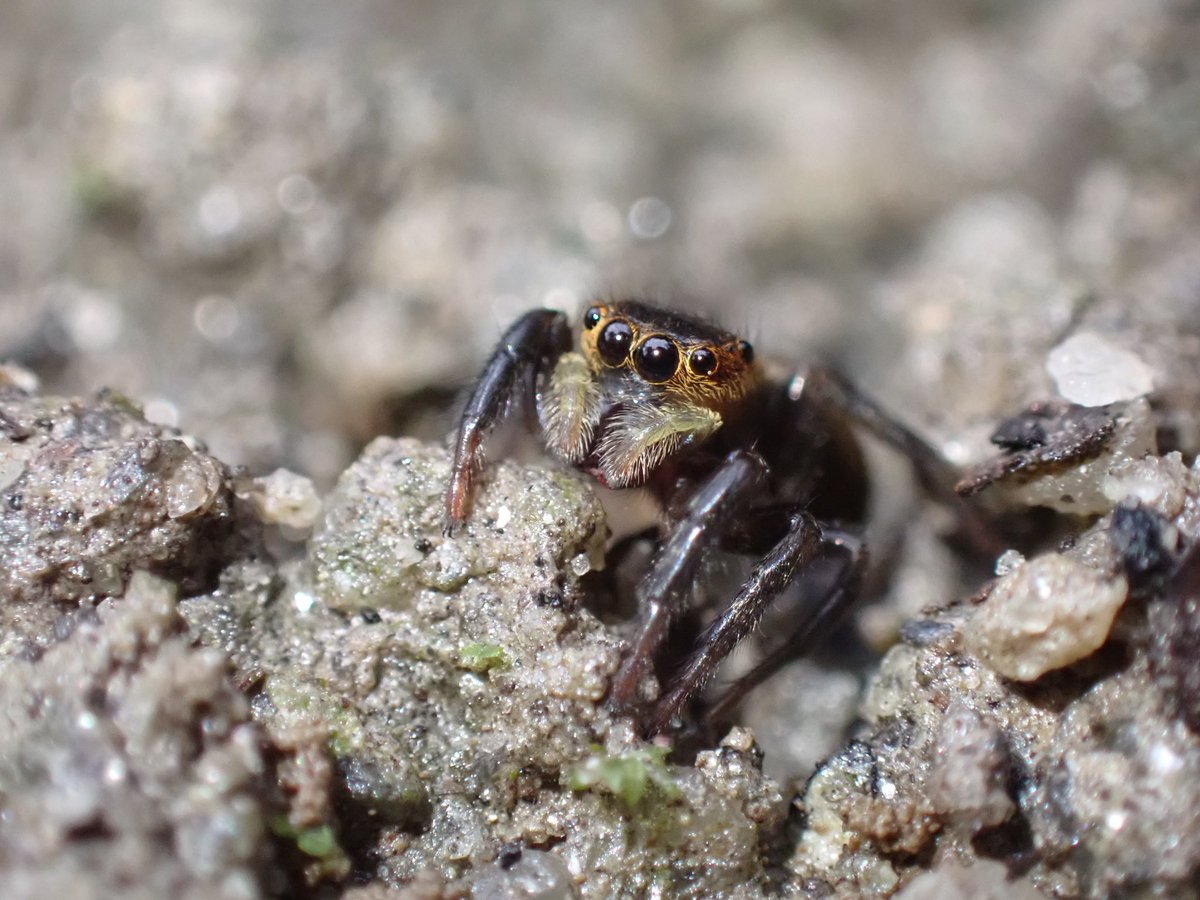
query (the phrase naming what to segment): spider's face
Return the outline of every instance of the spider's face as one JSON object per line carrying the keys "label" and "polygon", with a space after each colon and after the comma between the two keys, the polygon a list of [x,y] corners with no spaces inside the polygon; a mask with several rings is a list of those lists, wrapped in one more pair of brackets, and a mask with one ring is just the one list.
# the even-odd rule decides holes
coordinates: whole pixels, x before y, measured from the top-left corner
{"label": "spider's face", "polygon": [[710,324],[631,300],[590,307],[582,317],[581,348],[592,372],[603,382],[618,384],[624,389],[659,397],[668,402],[720,412],[747,394],[759,378],[751,344]]}
{"label": "spider's face", "polygon": [[481,463],[481,439],[514,398],[518,383],[531,388],[545,445],[555,456],[589,473],[611,489],[645,484],[664,464],[710,440],[730,417],[745,419],[755,408],[752,400],[763,380],[749,343],[709,323],[634,301],[622,301],[591,306],[582,317],[579,350],[569,349],[569,332],[563,314],[545,309],[528,312],[509,328],[486,366],[467,405],[459,431],[446,507],[447,533],[465,519],[473,474]]}
{"label": "spider's face", "polygon": [[604,485],[616,488],[643,484],[656,469],[681,451],[699,445],[717,432],[760,379],[750,344],[708,323],[633,301],[622,301],[592,307],[585,312],[581,326],[580,351],[561,354],[540,393],[538,410],[547,447],[557,456],[594,474]]}

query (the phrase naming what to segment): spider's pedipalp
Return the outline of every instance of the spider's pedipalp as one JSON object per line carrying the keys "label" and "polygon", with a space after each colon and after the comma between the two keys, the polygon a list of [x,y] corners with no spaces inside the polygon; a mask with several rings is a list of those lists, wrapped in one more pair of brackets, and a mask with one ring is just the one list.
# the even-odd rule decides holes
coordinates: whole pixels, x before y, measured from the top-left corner
{"label": "spider's pedipalp", "polygon": [[722,426],[722,416],[707,407],[666,402],[649,403],[644,402],[626,405],[608,421],[598,449],[599,466],[608,487],[618,488],[642,484],[663,462],[689,444],[698,443],[713,434]]}
{"label": "spider's pedipalp", "polygon": [[538,414],[547,447],[558,457],[571,464],[578,464],[586,458],[591,449],[592,439],[601,416],[603,395],[585,357],[576,351],[562,354],[558,360],[538,401]]}

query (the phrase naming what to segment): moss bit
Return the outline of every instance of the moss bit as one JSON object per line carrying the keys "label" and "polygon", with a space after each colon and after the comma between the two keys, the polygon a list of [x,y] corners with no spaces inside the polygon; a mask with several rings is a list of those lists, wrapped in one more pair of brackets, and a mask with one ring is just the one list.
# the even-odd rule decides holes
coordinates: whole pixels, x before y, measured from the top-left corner
{"label": "moss bit", "polygon": [[328,824],[303,828],[298,828],[292,824],[286,815],[281,814],[272,817],[268,824],[272,833],[283,839],[294,841],[298,849],[306,855],[320,859],[325,859],[342,853],[335,833],[332,827]]}
{"label": "moss bit", "polygon": [[608,755],[599,747],[594,747],[592,755],[569,774],[569,787],[577,791],[598,789],[618,797],[630,811],[635,809],[651,788],[664,797],[673,798],[679,795],[679,790],[671,777],[665,762],[669,749],[652,746],[618,755]]}
{"label": "moss bit", "polygon": [[304,867],[304,880],[311,886],[324,881],[336,881],[348,877],[350,870],[350,862],[339,842],[334,828],[328,823],[298,829],[285,815],[281,814],[270,818],[268,825],[271,832],[283,840],[294,842],[296,848],[312,861]]}
{"label": "moss bit", "polygon": [[459,652],[459,663],[460,667],[480,674],[484,674],[492,670],[502,670],[510,667],[510,659],[504,648],[496,644],[484,643],[472,643],[463,646]]}

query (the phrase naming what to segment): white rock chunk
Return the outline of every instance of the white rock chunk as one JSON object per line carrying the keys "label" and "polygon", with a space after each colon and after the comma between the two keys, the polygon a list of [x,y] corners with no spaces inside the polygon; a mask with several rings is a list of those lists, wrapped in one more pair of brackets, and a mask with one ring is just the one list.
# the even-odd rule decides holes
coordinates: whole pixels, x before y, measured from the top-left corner
{"label": "white rock chunk", "polygon": [[1071,402],[1090,407],[1130,401],[1150,393],[1154,386],[1155,371],[1134,353],[1118,346],[1099,334],[1084,332],[1073,335],[1049,352],[1046,365],[1047,371],[1055,382],[1060,395]]}
{"label": "white rock chunk", "polygon": [[300,531],[311,529],[320,513],[321,501],[314,484],[310,479],[280,467],[268,475],[254,478],[245,490],[239,491],[240,495],[250,500],[260,521],[269,524],[277,524]]}
{"label": "white rock chunk", "polygon": [[1054,554],[1036,558],[1015,568],[995,585],[985,603],[963,627],[968,648],[991,668],[1007,678],[1031,682],[1047,672],[1061,668],[1090,655],[1106,641],[1116,615],[1126,599],[1128,588],[1123,576],[1110,577],[1065,556]]}

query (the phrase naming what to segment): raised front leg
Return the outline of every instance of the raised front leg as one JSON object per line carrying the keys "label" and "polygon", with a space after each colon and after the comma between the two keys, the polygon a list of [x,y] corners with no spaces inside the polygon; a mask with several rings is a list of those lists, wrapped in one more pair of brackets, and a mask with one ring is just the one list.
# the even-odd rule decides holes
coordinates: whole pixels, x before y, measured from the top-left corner
{"label": "raised front leg", "polygon": [[660,549],[637,591],[640,614],[638,636],[614,680],[610,693],[610,702],[616,709],[626,709],[634,705],[638,683],[650,666],[667,633],[672,621],[687,604],[696,575],[706,553],[730,519],[750,507],[761,491],[766,475],[765,463],[757,455],[744,451],[734,451],[697,490],[688,503],[684,517]]}
{"label": "raised front leg", "polygon": [[450,480],[445,499],[445,532],[449,534],[466,519],[474,480],[483,463],[482,441],[522,390],[533,403],[537,375],[549,366],[551,361],[570,347],[570,335],[565,316],[554,310],[541,309],[527,312],[507,330],[477,380],[463,412],[456,438]]}

